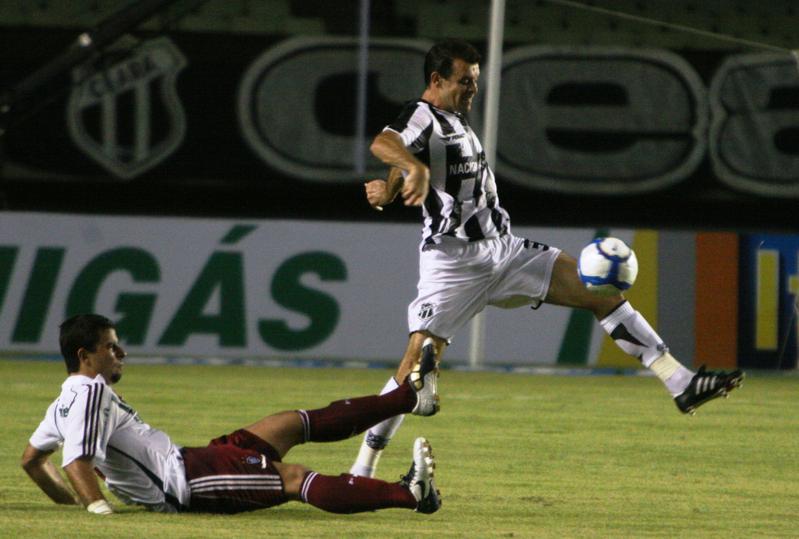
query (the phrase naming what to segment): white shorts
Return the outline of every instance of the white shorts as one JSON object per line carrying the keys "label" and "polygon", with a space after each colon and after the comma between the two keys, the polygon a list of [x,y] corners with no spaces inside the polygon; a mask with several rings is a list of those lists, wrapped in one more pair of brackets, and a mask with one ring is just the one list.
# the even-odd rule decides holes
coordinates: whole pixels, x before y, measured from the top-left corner
{"label": "white shorts", "polygon": [[409,332],[426,330],[438,337],[449,340],[464,325],[487,305],[508,308],[530,305],[537,306],[544,300],[548,291],[554,263],[561,250],[508,234],[499,238],[469,242],[446,238],[439,244],[424,246],[420,253],[420,275],[417,298],[408,306]]}

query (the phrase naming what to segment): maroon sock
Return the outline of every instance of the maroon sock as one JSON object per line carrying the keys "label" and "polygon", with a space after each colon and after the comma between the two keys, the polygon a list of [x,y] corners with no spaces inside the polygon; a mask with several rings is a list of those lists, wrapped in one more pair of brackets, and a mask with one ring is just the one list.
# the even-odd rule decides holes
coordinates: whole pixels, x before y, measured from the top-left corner
{"label": "maroon sock", "polygon": [[330,476],[309,472],[306,476],[301,487],[301,500],[325,511],[336,513],[354,513],[387,508],[402,508],[415,509],[417,505],[416,500],[409,490],[398,483],[389,483],[381,480],[345,474],[337,476]]}
{"label": "maroon sock", "polygon": [[331,402],[327,407],[314,410],[299,410],[305,429],[305,441],[326,442],[342,440],[353,436],[386,419],[411,411],[416,404],[416,395],[408,384],[402,384],[396,389],[385,394],[354,398]]}

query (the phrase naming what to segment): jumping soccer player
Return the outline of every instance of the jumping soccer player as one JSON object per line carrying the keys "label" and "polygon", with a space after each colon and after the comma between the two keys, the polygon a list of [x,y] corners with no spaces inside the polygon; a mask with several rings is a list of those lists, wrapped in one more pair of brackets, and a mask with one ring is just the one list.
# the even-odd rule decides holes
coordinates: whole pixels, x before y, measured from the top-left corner
{"label": "jumping soccer player", "polygon": [[[480,55],[471,45],[459,40],[450,40],[434,45],[427,54],[424,67],[425,89],[420,99],[406,104],[397,119],[373,140],[371,153],[391,167],[387,180],[377,179],[365,183],[366,200],[377,210],[392,202],[400,192],[406,206],[423,206],[424,225],[420,251],[420,273],[417,298],[408,306],[409,342],[395,376],[386,383],[383,392],[393,391],[419,361],[425,339],[431,339],[438,361],[455,332],[487,305],[509,308],[544,303],[590,310],[621,349],[635,357],[661,379],[682,413],[693,413],[698,406],[739,386],[744,376],[740,370],[728,373],[689,370],[671,355],[664,341],[622,295],[602,296],[590,292],[579,279],[575,259],[559,249],[512,235],[508,213],[500,206],[494,175],[487,162],[482,146],[466,118],[478,89]],[[351,473],[372,478],[381,452],[403,420],[399,415],[368,430]]]}
{"label": "jumping soccer player", "polygon": [[[415,440],[411,470],[398,484],[346,474],[335,476],[321,475],[297,464],[283,463],[284,456],[295,445],[310,441],[325,442],[346,439],[384,419],[400,414],[432,415],[437,408],[435,389],[435,356],[425,356],[398,388],[381,396],[369,396],[336,401],[322,409],[287,411],[265,417],[251,425],[215,439],[207,447],[182,447],[175,445],[167,434],[149,426],[110,386],[121,380],[125,351],[120,347],[113,323],[105,317],[93,314],[73,316],[60,326],[60,347],[69,373],[59,396],[50,406],[23,453],[22,466],[35,483],[57,504],[81,504],[94,514],[110,514],[114,511],[100,490],[97,475],[103,477],[108,488],[124,503],[141,505],[152,511],[234,513],[272,507],[294,499],[333,513],[353,513],[393,507],[432,513],[442,504],[433,481],[435,463],[429,443],[423,437]],[[59,445],[63,445],[63,466],[74,493],[48,458]]]}

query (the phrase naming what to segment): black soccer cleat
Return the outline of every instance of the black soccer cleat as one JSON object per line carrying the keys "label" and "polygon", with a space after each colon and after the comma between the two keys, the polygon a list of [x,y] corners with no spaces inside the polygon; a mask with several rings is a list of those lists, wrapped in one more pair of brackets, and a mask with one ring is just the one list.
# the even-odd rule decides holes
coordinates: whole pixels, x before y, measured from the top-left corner
{"label": "black soccer cleat", "polygon": [[742,371],[738,370],[727,373],[719,371],[706,371],[704,364],[693,377],[685,391],[674,398],[675,404],[682,413],[693,415],[698,407],[709,401],[722,396],[726,398],[729,392],[736,388],[741,386],[745,375]]}

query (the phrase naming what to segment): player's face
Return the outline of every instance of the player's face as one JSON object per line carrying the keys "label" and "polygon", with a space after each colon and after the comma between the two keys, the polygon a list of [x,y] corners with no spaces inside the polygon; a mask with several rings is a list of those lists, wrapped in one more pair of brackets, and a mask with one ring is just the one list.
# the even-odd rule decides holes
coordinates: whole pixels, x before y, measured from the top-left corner
{"label": "player's face", "polygon": [[88,365],[92,371],[103,376],[107,383],[114,384],[120,380],[122,375],[123,360],[126,355],[125,351],[119,344],[115,329],[108,329],[100,332],[100,338],[94,351],[87,352],[87,356]]}
{"label": "player's face", "polygon": [[439,95],[444,109],[453,112],[468,113],[472,105],[472,101],[478,90],[477,85],[480,73],[479,64],[470,64],[461,59],[455,59],[453,63],[453,69],[451,74],[447,79],[440,78]]}

